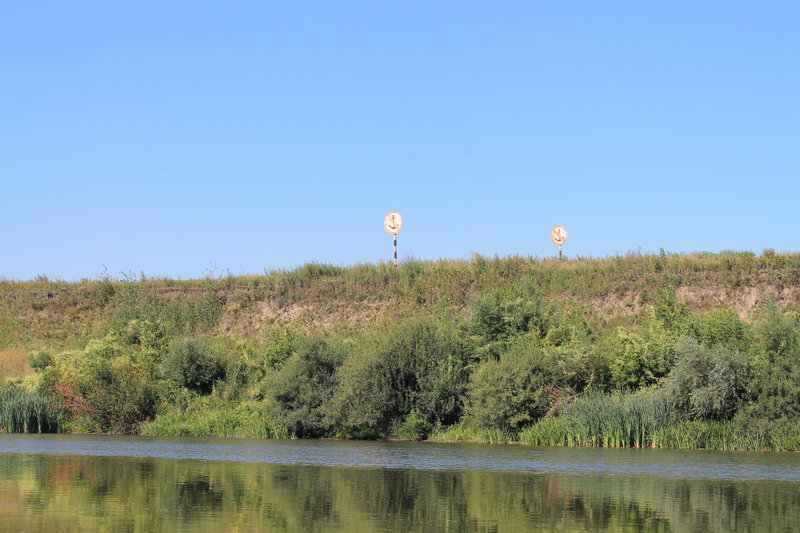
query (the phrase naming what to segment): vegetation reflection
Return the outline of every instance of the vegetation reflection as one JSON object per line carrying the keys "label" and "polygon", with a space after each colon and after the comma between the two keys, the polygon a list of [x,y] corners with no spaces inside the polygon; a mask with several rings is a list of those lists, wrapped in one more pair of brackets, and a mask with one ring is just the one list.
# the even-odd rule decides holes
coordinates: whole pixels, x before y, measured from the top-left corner
{"label": "vegetation reflection", "polygon": [[538,475],[476,471],[461,472],[343,468],[204,461],[70,456],[1,456],[0,492],[4,495],[4,519],[7,524],[36,524],[40,531],[118,530],[137,531],[215,528],[228,530],[383,531],[435,530],[448,531],[500,531],[508,529],[558,528],[600,531],[787,531],[800,521],[800,491],[794,483],[696,480],[672,480],[655,477],[609,477]]}

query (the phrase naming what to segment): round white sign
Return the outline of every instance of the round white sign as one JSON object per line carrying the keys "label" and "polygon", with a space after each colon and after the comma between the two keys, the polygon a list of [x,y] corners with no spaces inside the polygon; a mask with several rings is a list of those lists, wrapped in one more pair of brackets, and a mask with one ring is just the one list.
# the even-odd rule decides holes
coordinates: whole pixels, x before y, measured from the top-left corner
{"label": "round white sign", "polygon": [[552,230],[551,238],[552,242],[558,246],[562,246],[567,240],[568,236],[567,230],[562,226],[557,226]]}
{"label": "round white sign", "polygon": [[387,232],[391,234],[397,234],[401,230],[403,221],[401,216],[397,211],[392,211],[386,215],[384,222],[384,226]]}

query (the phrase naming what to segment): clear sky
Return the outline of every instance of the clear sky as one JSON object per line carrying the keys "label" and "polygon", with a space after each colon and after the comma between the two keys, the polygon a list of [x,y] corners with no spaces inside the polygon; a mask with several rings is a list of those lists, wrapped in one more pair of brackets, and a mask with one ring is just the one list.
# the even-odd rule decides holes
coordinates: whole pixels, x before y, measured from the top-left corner
{"label": "clear sky", "polygon": [[317,261],[343,265],[391,260],[391,237],[383,228],[383,216],[392,209],[403,213],[399,255],[427,259],[468,257],[471,253],[549,256],[558,252],[548,237],[557,223],[570,230],[564,254],[599,257],[632,251],[799,250],[797,195],[800,191],[800,2],[688,1],[653,2],[573,1],[458,2],[163,2],[7,2],[0,10],[0,278],[29,279],[41,274],[68,280],[99,277],[102,271],[190,278],[228,269],[237,275]]}

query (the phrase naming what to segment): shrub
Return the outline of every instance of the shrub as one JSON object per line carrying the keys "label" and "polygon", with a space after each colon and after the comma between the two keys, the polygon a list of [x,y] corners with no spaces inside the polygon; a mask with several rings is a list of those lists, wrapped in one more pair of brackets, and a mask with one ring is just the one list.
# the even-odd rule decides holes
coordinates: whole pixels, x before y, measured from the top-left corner
{"label": "shrub", "polygon": [[714,348],[703,346],[693,339],[685,338],[677,344],[675,364],[667,381],[664,390],[670,404],[679,416],[686,418],[724,420],[732,418],[741,403],[747,399],[751,375],[751,364],[746,355],[719,345]]}
{"label": "shrub", "polygon": [[53,365],[54,361],[52,356],[49,352],[44,350],[30,352],[28,358],[28,362],[29,366],[35,370],[39,371]]}
{"label": "shrub", "polygon": [[565,419],[561,417],[552,417],[539,420],[538,422],[525,428],[519,432],[519,441],[525,444],[535,446],[551,446],[566,445],[569,441]]}
{"label": "shrub", "polygon": [[471,378],[467,394],[468,400],[467,414],[481,427],[508,430],[515,430],[540,418],[548,410],[553,382],[553,362],[538,344],[530,341],[519,341],[507,352],[502,355],[499,361],[488,361],[480,365]]}
{"label": "shrub", "polygon": [[267,398],[275,418],[288,428],[291,433],[298,436],[321,436],[327,434],[330,428],[323,409],[329,402],[336,384],[336,372],[344,361],[349,351],[349,345],[343,342],[316,337],[301,340],[295,353],[291,355],[279,371],[267,380]]}
{"label": "shrub", "polygon": [[155,415],[159,397],[154,367],[149,361],[132,354],[128,354],[108,360],[99,360],[92,363],[88,372],[78,384],[77,393],[85,399],[85,404],[81,414],[93,424],[86,429],[104,432],[129,434],[137,432],[138,427],[141,423],[152,419]]}
{"label": "shrub", "polygon": [[728,311],[713,311],[706,314],[693,314],[688,317],[684,328],[685,334],[695,339],[702,344],[711,347],[724,346],[732,350],[749,351],[751,343],[751,333],[749,328],[736,313]]}
{"label": "shrub", "polygon": [[427,423],[420,413],[414,408],[405,418],[392,432],[394,436],[402,439],[417,440],[423,439],[427,434]]}
{"label": "shrub", "polygon": [[386,433],[415,409],[425,421],[426,431],[454,423],[461,416],[464,391],[468,377],[465,345],[452,323],[424,318],[409,320],[384,333],[367,339],[368,346],[345,363],[341,370],[339,382],[328,415],[347,432],[368,429]]}
{"label": "shrub", "polygon": [[593,345],[574,342],[569,344],[555,348],[550,348],[555,366],[553,370],[557,375],[557,381],[566,391],[581,392],[589,388],[603,390],[609,389],[611,382],[611,371],[607,354]]}
{"label": "shrub", "polygon": [[224,376],[224,367],[211,349],[207,341],[196,336],[177,339],[170,343],[162,364],[165,377],[171,380],[180,386],[201,394],[207,394],[211,392],[215,382]]}
{"label": "shrub", "polygon": [[754,326],[755,332],[755,355],[753,363],[753,376],[751,388],[752,400],[737,417],[738,423],[744,428],[752,425],[761,420],[773,423],[783,423],[797,420],[800,416],[800,330],[796,315],[791,313],[783,315],[774,303],[767,302]]}
{"label": "shrub", "polygon": [[666,376],[673,364],[675,347],[678,338],[674,333],[665,329],[658,322],[650,322],[643,327],[636,330],[625,328],[618,328],[605,342],[603,348],[610,360],[611,376],[612,381],[616,388],[623,390],[635,390],[655,384],[660,379]]}
{"label": "shrub", "polygon": [[140,425],[140,434],[151,436],[180,436],[225,437],[274,438],[289,438],[290,434],[288,428],[266,416],[260,404],[247,403],[231,408],[223,408],[207,406],[193,406],[186,410],[167,413],[158,416],[152,421]]}
{"label": "shrub", "polygon": [[471,308],[471,330],[487,343],[508,340],[522,333],[529,333],[538,338],[545,338],[548,330],[549,310],[541,297],[530,291],[520,291],[516,294],[512,293],[505,294],[498,291],[483,293],[473,301]]}
{"label": "shrub", "polygon": [[161,321],[145,319],[143,320],[135,319],[127,323],[121,331],[116,332],[116,335],[123,345],[133,347],[146,354],[157,359],[165,349],[168,343],[167,332],[165,326]]}

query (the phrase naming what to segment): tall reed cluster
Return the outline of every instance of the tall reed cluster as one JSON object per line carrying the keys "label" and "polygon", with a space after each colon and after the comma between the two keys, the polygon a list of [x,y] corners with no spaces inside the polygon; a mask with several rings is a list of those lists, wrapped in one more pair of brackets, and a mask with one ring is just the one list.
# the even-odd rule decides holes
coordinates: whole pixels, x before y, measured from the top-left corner
{"label": "tall reed cluster", "polygon": [[519,435],[520,441],[532,445],[557,445],[611,447],[653,447],[657,445],[659,433],[673,421],[665,398],[656,392],[644,391],[637,394],[624,395],[620,393],[592,393],[578,399],[570,406],[566,408],[560,417],[545,419],[521,431]]}
{"label": "tall reed cluster", "polygon": [[46,399],[39,394],[31,392],[16,386],[0,389],[0,430],[13,433],[49,433],[60,432],[61,428],[60,418],[57,411],[51,408]]}

